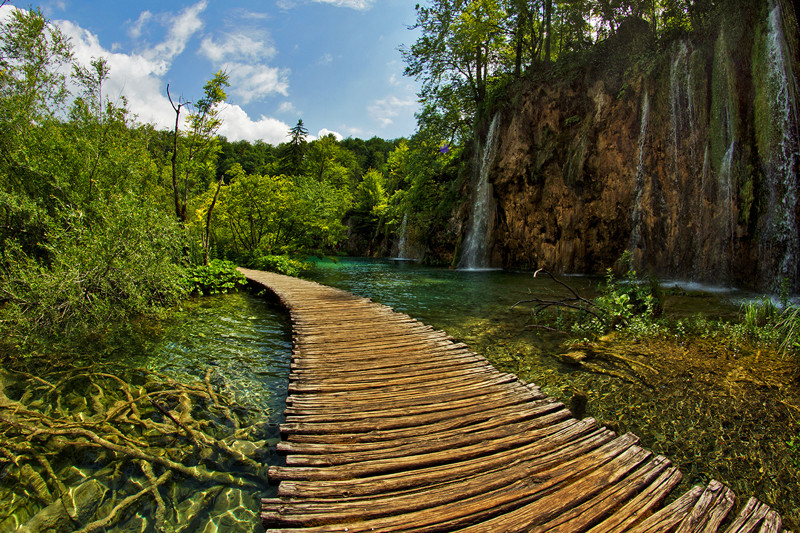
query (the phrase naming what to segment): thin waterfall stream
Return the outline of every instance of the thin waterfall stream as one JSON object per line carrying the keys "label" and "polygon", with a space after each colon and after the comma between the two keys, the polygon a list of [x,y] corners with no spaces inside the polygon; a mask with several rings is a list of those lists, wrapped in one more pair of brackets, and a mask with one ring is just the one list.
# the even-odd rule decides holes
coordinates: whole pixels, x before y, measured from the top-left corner
{"label": "thin waterfall stream", "polygon": [[490,267],[490,260],[489,256],[494,222],[494,207],[493,188],[489,178],[489,174],[495,153],[497,142],[497,130],[500,117],[499,113],[493,117],[487,134],[480,161],[479,171],[475,180],[469,223],[469,228],[464,239],[462,255],[458,266],[462,269],[482,269]]}

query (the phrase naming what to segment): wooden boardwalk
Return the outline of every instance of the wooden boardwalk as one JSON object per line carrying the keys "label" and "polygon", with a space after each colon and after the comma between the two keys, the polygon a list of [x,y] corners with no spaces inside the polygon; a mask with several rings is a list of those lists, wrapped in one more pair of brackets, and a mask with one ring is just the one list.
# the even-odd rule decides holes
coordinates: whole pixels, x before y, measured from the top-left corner
{"label": "wooden boardwalk", "polygon": [[262,521],[269,532],[465,531],[470,532],[727,532],[782,532],[780,515],[754,498],[739,506],[732,491],[715,480],[676,497],[672,494],[682,475],[668,460],[639,447],[633,434],[618,436],[589,419],[576,420],[562,404],[542,394],[537,387],[494,369],[486,360],[445,334],[387,307],[340,290],[286,276],[241,269],[249,279],[270,289],[290,311],[294,332],[294,348],[285,421],[278,450],[286,454],[286,466],[269,468],[270,479],[280,483],[278,497],[262,501]]}

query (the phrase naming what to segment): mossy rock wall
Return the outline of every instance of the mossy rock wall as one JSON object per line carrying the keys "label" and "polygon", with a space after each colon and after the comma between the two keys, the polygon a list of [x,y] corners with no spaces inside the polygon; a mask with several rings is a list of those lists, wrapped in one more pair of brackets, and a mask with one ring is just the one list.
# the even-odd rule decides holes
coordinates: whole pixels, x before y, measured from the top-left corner
{"label": "mossy rock wall", "polygon": [[559,272],[598,273],[614,263],[625,250],[633,252],[639,270],[676,278],[770,289],[786,277],[798,289],[798,212],[797,187],[800,153],[798,129],[798,29],[793,9],[779,0],[733,1],[720,10],[711,29],[666,43],[651,42],[645,25],[630,24],[624,35],[601,45],[579,65],[520,82],[502,113],[498,149],[490,175],[497,202],[497,230],[492,262],[499,266],[531,265]]}

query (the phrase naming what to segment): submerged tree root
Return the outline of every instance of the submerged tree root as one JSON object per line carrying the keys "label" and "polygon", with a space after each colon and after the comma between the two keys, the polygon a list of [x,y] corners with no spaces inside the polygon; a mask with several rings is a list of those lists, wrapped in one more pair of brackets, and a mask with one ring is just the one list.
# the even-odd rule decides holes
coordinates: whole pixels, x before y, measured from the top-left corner
{"label": "submerged tree root", "polygon": [[[0,371],[0,474],[17,482],[14,491],[19,498],[32,498],[39,502],[39,511],[32,510],[23,531],[33,531],[54,527],[53,522],[69,520],[69,527],[88,533],[112,527],[131,516],[134,509],[147,505],[156,530],[161,530],[175,504],[165,502],[165,485],[171,481],[190,480],[198,487],[239,487],[255,493],[263,490],[266,480],[261,462],[238,451],[234,445],[235,440],[258,440],[252,413],[212,387],[210,368],[202,383],[185,384],[151,371],[106,365],[76,368],[39,376],[23,371]],[[81,486],[90,487],[82,493],[93,495],[88,503],[73,501]],[[12,518],[0,511],[0,530]],[[100,485],[86,486],[87,480],[99,480]]]}

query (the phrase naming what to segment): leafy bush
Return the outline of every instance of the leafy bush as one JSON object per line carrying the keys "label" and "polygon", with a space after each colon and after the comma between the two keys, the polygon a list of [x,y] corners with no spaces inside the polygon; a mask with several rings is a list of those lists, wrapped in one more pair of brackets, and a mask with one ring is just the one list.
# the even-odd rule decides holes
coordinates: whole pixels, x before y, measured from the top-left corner
{"label": "leafy bush", "polygon": [[310,268],[309,264],[300,260],[291,258],[287,255],[271,255],[265,254],[263,255],[257,255],[251,258],[247,263],[250,267],[260,270],[275,272],[291,276],[297,276]]}
{"label": "leafy bush", "polygon": [[[44,259],[27,254],[18,248],[11,255],[7,255],[0,271],[0,324],[7,341],[18,345],[58,338],[101,330],[102,326],[135,314],[158,312],[161,307],[176,303],[183,295],[181,256],[184,240],[182,231],[174,221],[155,207],[132,196],[113,197],[110,202],[91,206],[87,212],[67,207],[47,223],[47,239],[41,242]],[[7,247],[5,251],[11,253],[13,248]]]}
{"label": "leafy bush", "polygon": [[187,287],[190,292],[200,295],[204,295],[224,293],[234,290],[239,286],[245,285],[247,282],[245,277],[242,273],[238,271],[235,264],[227,260],[214,259],[207,265],[198,265],[190,267],[187,272],[186,281]]}

